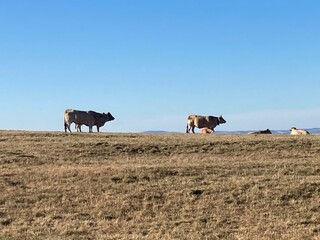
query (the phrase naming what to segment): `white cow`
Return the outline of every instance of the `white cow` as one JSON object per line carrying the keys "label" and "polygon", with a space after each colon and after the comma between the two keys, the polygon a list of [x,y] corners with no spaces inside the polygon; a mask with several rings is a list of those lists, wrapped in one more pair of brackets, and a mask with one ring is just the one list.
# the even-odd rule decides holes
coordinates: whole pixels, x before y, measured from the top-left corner
{"label": "white cow", "polygon": [[309,132],[305,130],[298,129],[295,127],[293,127],[289,130],[291,130],[291,133],[289,134],[294,135],[309,135],[310,133]]}

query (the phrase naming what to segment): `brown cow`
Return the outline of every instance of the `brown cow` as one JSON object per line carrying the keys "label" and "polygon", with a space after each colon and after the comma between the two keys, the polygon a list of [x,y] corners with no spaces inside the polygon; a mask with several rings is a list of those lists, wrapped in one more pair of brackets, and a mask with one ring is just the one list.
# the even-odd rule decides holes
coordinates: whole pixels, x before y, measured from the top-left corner
{"label": "brown cow", "polygon": [[222,116],[217,117],[213,116],[209,116],[193,115],[189,115],[187,121],[186,133],[189,133],[191,129],[193,133],[195,133],[194,130],[195,127],[200,128],[208,128],[212,130],[213,131],[216,126],[226,123]]}
{"label": "brown cow", "polygon": [[202,128],[200,132],[202,134],[210,134],[214,132],[215,131],[208,128]]}
{"label": "brown cow", "polygon": [[67,132],[67,128],[71,133],[70,125],[75,122],[77,130],[79,129],[81,132],[81,125],[85,125],[89,127],[89,132],[92,132],[92,127],[95,126],[97,127],[97,132],[99,132],[99,128],[103,126],[106,122],[111,121],[115,119],[109,112],[107,114],[103,113],[98,113],[94,111],[82,111],[70,109],[66,109],[64,113],[64,120],[65,132]]}

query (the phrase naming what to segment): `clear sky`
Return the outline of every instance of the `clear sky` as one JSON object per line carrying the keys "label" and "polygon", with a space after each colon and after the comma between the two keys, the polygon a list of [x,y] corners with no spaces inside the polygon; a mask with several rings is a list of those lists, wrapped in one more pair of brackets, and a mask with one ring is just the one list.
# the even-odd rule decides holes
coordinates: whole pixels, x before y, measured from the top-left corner
{"label": "clear sky", "polygon": [[102,132],[138,132],[150,130],[184,131],[188,114],[222,115],[228,122],[215,130],[289,129],[293,126],[300,128],[320,127],[320,0],[270,0],[266,1],[248,0],[192,0],[125,0],[114,1],[102,0],[89,1],[71,0],[0,0],[0,104],[1,108],[0,129],[44,130],[63,131],[63,111],[68,108],[112,113],[116,119],[102,127]]}

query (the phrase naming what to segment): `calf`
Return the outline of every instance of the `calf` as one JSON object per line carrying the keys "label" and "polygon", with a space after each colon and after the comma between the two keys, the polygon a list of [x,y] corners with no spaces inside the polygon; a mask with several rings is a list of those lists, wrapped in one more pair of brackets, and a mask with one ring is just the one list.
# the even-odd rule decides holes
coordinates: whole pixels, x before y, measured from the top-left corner
{"label": "calf", "polygon": [[214,132],[214,130],[207,128],[202,128],[200,132],[202,134],[210,134]]}

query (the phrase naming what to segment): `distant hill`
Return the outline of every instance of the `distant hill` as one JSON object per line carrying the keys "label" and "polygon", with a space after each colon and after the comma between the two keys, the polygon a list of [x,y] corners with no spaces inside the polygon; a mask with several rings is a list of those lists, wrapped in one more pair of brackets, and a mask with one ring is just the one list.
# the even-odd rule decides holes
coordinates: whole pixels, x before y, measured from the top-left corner
{"label": "distant hill", "polygon": [[142,133],[155,134],[159,134],[172,133],[170,132],[169,132],[161,130],[151,130],[149,131],[145,131]]}
{"label": "distant hill", "polygon": [[[245,131],[215,131],[215,134],[247,134],[250,132],[257,131],[259,130],[247,130]],[[161,130],[152,130],[148,131],[144,131],[143,133],[156,134],[161,134],[178,133],[184,133],[182,132],[172,132]],[[274,134],[290,134],[290,130],[272,130],[270,131]],[[320,128],[311,128],[307,129],[303,129],[306,130],[312,134],[320,134]]]}

